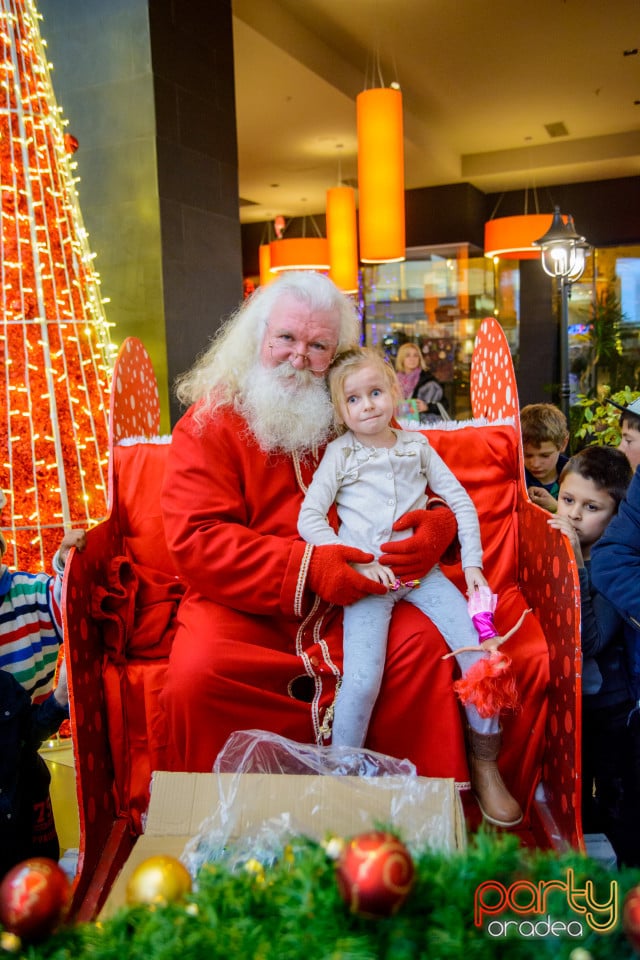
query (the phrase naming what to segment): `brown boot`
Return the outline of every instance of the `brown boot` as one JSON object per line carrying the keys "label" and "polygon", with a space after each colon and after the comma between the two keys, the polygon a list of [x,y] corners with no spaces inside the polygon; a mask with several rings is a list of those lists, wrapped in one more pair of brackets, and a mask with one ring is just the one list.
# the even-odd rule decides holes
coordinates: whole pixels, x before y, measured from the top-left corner
{"label": "brown boot", "polygon": [[468,726],[469,758],[471,784],[484,818],[489,822],[500,827],[512,827],[521,822],[523,814],[520,806],[507,789],[498,770],[497,763],[501,742],[501,733],[489,734],[482,734]]}

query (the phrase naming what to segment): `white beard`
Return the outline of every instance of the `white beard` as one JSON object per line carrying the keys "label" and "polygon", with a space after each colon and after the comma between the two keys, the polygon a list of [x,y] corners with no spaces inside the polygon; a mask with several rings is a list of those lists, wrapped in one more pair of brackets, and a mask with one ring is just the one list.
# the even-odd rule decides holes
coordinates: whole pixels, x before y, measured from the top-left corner
{"label": "white beard", "polygon": [[266,368],[258,363],[250,373],[239,408],[262,450],[269,453],[278,452],[303,454],[326,442],[334,434],[334,422],[333,409],[323,377],[317,377],[307,370],[297,370],[288,363],[284,363],[275,368]]}

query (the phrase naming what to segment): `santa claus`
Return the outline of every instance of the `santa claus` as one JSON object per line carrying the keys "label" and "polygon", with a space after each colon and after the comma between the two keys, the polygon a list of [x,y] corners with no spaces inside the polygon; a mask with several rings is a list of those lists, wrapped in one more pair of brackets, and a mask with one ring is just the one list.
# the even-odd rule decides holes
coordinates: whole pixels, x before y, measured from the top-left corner
{"label": "santa claus", "polygon": [[[324,377],[336,353],[359,340],[359,321],[353,304],[328,278],[313,272],[291,272],[255,292],[221,330],[208,350],[179,381],[176,394],[189,409],[175,427],[161,499],[167,542],[187,590],[180,607],[163,698],[175,749],[175,768],[208,772],[231,732],[244,729],[269,730],[300,742],[330,744],[331,714],[342,662],[342,606],[386,588],[356,572],[351,564],[372,559],[371,555],[342,545],[311,547],[297,536],[297,519],[302,499],[327,440],[333,436],[333,413]],[[458,703],[452,689],[452,664],[441,659],[448,648],[429,620],[410,604],[398,603],[392,617],[383,682],[365,744],[373,750],[414,761],[420,774],[469,779]],[[418,578],[431,568],[456,536],[454,514],[445,506],[410,515],[411,537],[384,545],[381,560],[403,580]]]}

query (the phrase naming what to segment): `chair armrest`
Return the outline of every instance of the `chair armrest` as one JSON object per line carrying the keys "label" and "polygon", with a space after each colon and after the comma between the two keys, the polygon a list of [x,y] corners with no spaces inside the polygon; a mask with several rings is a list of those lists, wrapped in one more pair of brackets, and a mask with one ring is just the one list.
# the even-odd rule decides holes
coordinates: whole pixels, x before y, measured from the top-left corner
{"label": "chair armrest", "polygon": [[91,598],[98,586],[106,583],[106,570],[110,559],[122,552],[122,540],[116,518],[111,513],[104,521],[88,531],[86,549],[82,552],[72,550],[65,573],[62,602],[70,701],[70,716],[75,765],[80,837],[78,870],[74,883],[72,913],[77,913],[98,870],[105,848],[109,844],[117,817],[113,797],[113,766],[109,742],[102,677],[102,667],[104,651],[101,624],[91,617]]}

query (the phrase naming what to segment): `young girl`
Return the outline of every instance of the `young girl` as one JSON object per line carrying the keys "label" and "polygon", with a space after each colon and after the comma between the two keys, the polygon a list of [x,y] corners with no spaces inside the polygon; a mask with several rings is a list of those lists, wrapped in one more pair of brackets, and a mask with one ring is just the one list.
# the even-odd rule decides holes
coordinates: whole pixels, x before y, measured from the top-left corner
{"label": "young girl", "polygon": [[[359,347],[336,357],[329,372],[329,384],[338,427],[344,432],[329,444],[303,502],[298,523],[299,534],[314,546],[343,543],[379,556],[381,543],[409,536],[412,530],[393,531],[394,523],[403,515],[427,506],[426,486],[447,502],[457,517],[462,564],[469,593],[487,585],[482,570],[482,550],[477,512],[469,496],[422,433],[391,428],[390,423],[401,392],[393,368],[374,350]],[[460,647],[478,646],[479,638],[470,618],[465,598],[436,565],[421,581],[399,582],[391,569],[374,560],[356,566],[357,571],[387,587],[386,595],[371,595],[344,609],[344,653],[343,678],[335,703],[332,740],[334,745],[363,746],[384,670],[388,627],[395,602],[403,599],[417,606],[436,626],[453,652]],[[523,816],[519,806],[502,781],[496,765],[500,742],[499,715],[483,718],[472,704],[465,708],[469,727],[471,781],[485,819],[500,826],[514,826]],[[476,652],[460,652],[456,657],[463,675],[479,659]],[[335,501],[340,523],[337,535],[327,521],[327,513]]]}

